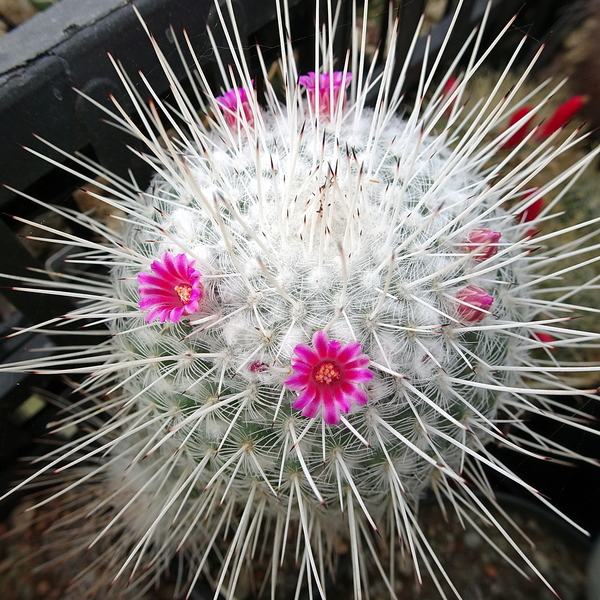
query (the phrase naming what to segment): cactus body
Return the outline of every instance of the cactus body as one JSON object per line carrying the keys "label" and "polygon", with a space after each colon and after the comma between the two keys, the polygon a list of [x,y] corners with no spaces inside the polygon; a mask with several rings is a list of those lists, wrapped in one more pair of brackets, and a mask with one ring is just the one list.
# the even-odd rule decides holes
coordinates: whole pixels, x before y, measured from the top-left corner
{"label": "cactus body", "polygon": [[[536,290],[555,258],[531,255],[533,230],[549,211],[523,217],[549,191],[569,180],[561,175],[541,188],[533,188],[535,174],[565,148],[551,149],[552,137],[514,169],[505,143],[528,125],[517,119],[501,132],[512,111],[502,104],[460,120],[456,100],[473,70],[445,96],[443,81],[425,108],[418,104],[406,120],[397,115],[400,88],[391,83],[393,59],[382,75],[380,100],[375,109],[364,107],[367,83],[353,73],[331,70],[326,59],[321,73],[295,76],[293,56],[283,47],[284,103],[266,79],[266,102],[259,104],[245,67],[233,72],[230,89],[218,97],[207,87],[203,119],[190,112],[188,99],[178,100],[185,127],[172,118],[175,140],[156,122],[164,140],[125,121],[135,135],[146,139],[157,172],[148,191],[115,179],[107,187],[118,199],[103,198],[126,215],[118,234],[83,215],[71,216],[108,238],[103,248],[82,239],[90,263],[109,263],[107,283],[68,281],[60,285],[82,295],[85,307],[69,315],[70,322],[90,318],[107,322],[112,338],[102,346],[37,361],[34,369],[92,374],[81,386],[95,407],[85,415],[98,430],[70,443],[44,470],[100,455],[105,458],[79,482],[102,490],[81,511],[98,519],[92,545],[105,545],[102,562],[116,564],[115,577],[151,583],[180,549],[191,563],[191,583],[212,567],[215,590],[233,594],[243,565],[257,555],[262,537],[270,541],[272,595],[276,598],[278,566],[295,555],[300,587],[305,580],[326,597],[325,573],[335,563],[337,538],[349,540],[356,600],[362,597],[368,564],[376,564],[394,597],[377,546],[399,546],[434,575],[440,568],[414,514],[420,498],[429,488],[466,523],[500,525],[473,488],[494,502],[482,465],[506,475],[532,491],[484,448],[492,438],[518,450],[517,441],[499,429],[498,421],[511,420],[519,431],[521,452],[567,452],[534,436],[529,442],[519,415],[528,407],[553,418],[551,404],[535,404],[545,394],[560,396],[573,390],[554,376],[578,368],[558,365],[548,354],[548,338],[565,347],[595,339],[595,334],[570,332],[560,320],[570,290],[558,289],[550,301]],[[575,176],[593,159],[590,154],[571,170]],[[93,421],[100,412],[109,416],[101,424]],[[578,256],[577,243],[563,247]],[[33,362],[7,368],[33,369]]]}

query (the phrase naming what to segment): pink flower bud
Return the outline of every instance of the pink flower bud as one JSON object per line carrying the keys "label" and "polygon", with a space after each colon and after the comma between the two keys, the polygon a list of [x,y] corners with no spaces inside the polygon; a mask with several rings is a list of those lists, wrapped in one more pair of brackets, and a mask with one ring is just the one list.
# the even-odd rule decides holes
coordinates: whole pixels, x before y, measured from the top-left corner
{"label": "pink flower bud", "polygon": [[[538,198],[531,204],[517,214],[516,219],[518,223],[526,223],[535,220],[539,216],[543,209],[545,202],[544,196]],[[524,200],[529,197],[538,193],[539,189],[536,187],[525,195]],[[525,237],[530,237],[536,233],[535,229],[526,230]]]}
{"label": "pink flower bud", "polygon": [[[442,97],[445,99],[451,96],[456,90],[458,86],[458,79],[452,76],[448,78],[448,79],[444,85],[442,93]],[[454,98],[444,113],[446,117],[449,117],[452,111],[453,106],[457,98]]]}
{"label": "pink flower bud", "polygon": [[[518,222],[521,223],[529,222],[535,220],[540,214],[543,208],[544,204],[544,199],[545,198],[541,197],[537,199],[518,214]],[[526,198],[536,193],[539,188],[535,188],[534,190],[528,193],[525,197]]]}
{"label": "pink flower bud", "polygon": [[458,81],[456,77],[450,76],[445,83],[443,89],[442,93],[443,97],[447,97],[451,95],[456,89],[458,84]]}
{"label": "pink flower bud", "polygon": [[474,256],[474,259],[478,262],[482,262],[494,256],[498,250],[498,243],[501,237],[501,233],[485,228],[476,228],[468,236],[465,243],[466,250],[470,253],[480,249]]}
{"label": "pink flower bud", "polygon": [[[523,123],[505,142],[502,146],[503,149],[510,149],[515,147],[522,142],[528,133],[530,124],[534,117],[532,117],[523,122]],[[506,130],[523,119],[526,115],[532,111],[533,107],[528,105],[522,107],[513,113],[509,121]]]}
{"label": "pink flower bud", "polygon": [[260,373],[264,372],[268,370],[268,365],[260,361],[256,361],[252,362],[249,368],[251,372],[256,373]]}
{"label": "pink flower bud", "polygon": [[554,342],[556,338],[552,335],[547,333],[541,332],[532,332],[530,335],[531,338],[540,342],[545,345],[550,345]]}
{"label": "pink flower bud", "polygon": [[549,119],[541,126],[535,135],[535,139],[540,140],[545,139],[565,125],[588,101],[588,97],[583,95],[579,95],[571,98],[559,106]]}
{"label": "pink flower bud", "polygon": [[483,319],[486,315],[493,302],[493,298],[487,294],[485,290],[476,286],[467,286],[457,292],[455,297],[457,301],[457,312],[461,318],[470,323],[474,323]]}

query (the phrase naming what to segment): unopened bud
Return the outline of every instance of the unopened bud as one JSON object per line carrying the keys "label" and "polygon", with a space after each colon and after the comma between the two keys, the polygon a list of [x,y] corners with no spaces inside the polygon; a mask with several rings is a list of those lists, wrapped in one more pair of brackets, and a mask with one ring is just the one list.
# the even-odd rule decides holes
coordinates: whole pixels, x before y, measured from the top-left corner
{"label": "unopened bud", "polygon": [[[528,118],[530,119],[525,120],[522,124],[505,142],[502,146],[503,149],[510,149],[515,147],[522,142],[527,135],[531,121],[532,121],[533,117]],[[506,129],[507,129],[519,122],[528,114],[533,110],[532,106],[526,105],[514,112],[509,121]]]}
{"label": "unopened bud", "polygon": [[549,119],[541,126],[535,135],[535,139],[542,140],[547,138],[566,124],[588,101],[588,96],[580,95],[571,98],[559,106]]}
{"label": "unopened bud", "polygon": [[[535,220],[542,212],[545,202],[544,197],[541,196],[517,214],[516,219],[518,223],[526,223]],[[524,196],[525,199],[538,193],[539,189],[536,187]],[[531,237],[536,233],[536,229],[526,230],[525,237]]]}
{"label": "unopened bud", "polygon": [[552,344],[557,339],[552,335],[547,333],[541,332],[532,332],[530,336],[531,338],[540,342],[543,344],[548,345]]}
{"label": "unopened bud", "polygon": [[484,289],[477,286],[467,286],[457,292],[455,297],[457,301],[457,311],[461,318],[468,322],[473,323],[482,320],[486,315],[493,302],[493,298],[487,294]]}
{"label": "unopened bud", "polygon": [[482,262],[494,256],[498,250],[498,243],[501,237],[501,233],[485,228],[476,228],[471,232],[467,238],[465,245],[468,252],[479,251],[473,256],[477,262]]}

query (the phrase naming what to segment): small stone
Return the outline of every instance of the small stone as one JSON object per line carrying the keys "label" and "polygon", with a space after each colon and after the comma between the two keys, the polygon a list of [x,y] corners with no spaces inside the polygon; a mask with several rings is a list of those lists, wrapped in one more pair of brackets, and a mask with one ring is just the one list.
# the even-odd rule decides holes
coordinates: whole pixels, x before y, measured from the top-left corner
{"label": "small stone", "polygon": [[333,539],[333,544],[336,550],[340,555],[347,554],[350,550],[348,541],[346,537],[336,534]]}
{"label": "small stone", "polygon": [[100,176],[95,179],[96,183],[88,182],[84,184],[81,188],[73,192],[72,197],[80,211],[89,214],[110,228],[116,231],[121,231],[124,223],[118,219],[126,216],[123,211],[99,199],[104,196],[111,197],[104,188],[109,182],[104,178]]}
{"label": "small stone", "polygon": [[35,503],[29,499],[28,501],[22,502],[16,511],[12,514],[12,525],[14,529],[30,527],[29,526],[35,516],[35,510],[27,510],[33,507]]}
{"label": "small stone", "polygon": [[487,565],[484,569],[487,576],[491,579],[496,579],[498,576],[498,571],[495,567],[491,565]]}
{"label": "small stone", "polygon": [[480,547],[483,541],[481,536],[477,532],[473,531],[467,531],[463,537],[463,541],[466,547],[472,549],[476,549]]}
{"label": "small stone", "polygon": [[43,598],[47,598],[49,593],[52,588],[51,584],[45,579],[41,579],[43,580],[39,581],[36,587],[36,592],[39,597]]}
{"label": "small stone", "polygon": [[10,26],[15,27],[35,15],[37,11],[35,9],[28,0],[0,0],[0,12],[5,20]]}
{"label": "small stone", "polygon": [[0,573],[8,572],[13,565],[13,560],[11,559],[6,559],[0,562]]}
{"label": "small stone", "polygon": [[552,564],[546,555],[546,554],[539,551],[536,551],[534,555],[535,559],[535,563],[539,570],[544,573],[548,573],[552,572]]}

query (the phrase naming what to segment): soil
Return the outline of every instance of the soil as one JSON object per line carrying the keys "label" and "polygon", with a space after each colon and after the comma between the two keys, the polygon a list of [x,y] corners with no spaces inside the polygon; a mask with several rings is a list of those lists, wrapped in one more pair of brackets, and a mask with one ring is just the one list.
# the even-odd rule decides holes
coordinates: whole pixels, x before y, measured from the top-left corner
{"label": "soil", "polygon": [[[556,596],[523,562],[505,539],[498,531],[491,528],[485,532],[500,549],[513,559],[528,574],[528,580],[505,560],[476,532],[471,529],[464,530],[456,518],[446,522],[438,508],[433,506],[421,511],[424,532],[444,567],[449,577],[464,600],[556,600]],[[588,547],[587,539],[553,519],[526,508],[509,507],[506,511],[534,544],[533,549],[515,531],[507,530],[554,589],[561,600],[582,600],[585,596],[585,582]],[[396,582],[396,592],[400,600],[439,600],[440,596],[430,576],[424,574],[422,586],[418,585],[410,568],[405,568]],[[371,600],[387,598],[383,591],[372,596]],[[444,583],[443,588],[450,599],[453,595],[449,586]]]}
{"label": "soil", "polygon": [[[555,600],[557,595],[561,600],[584,600],[586,568],[589,544],[585,538],[552,516],[528,507],[505,505],[508,514],[536,546],[532,549],[514,530],[509,532],[556,591],[556,595],[526,566],[500,533],[490,527],[485,533],[526,572],[529,579],[521,574],[495,551],[478,533],[471,529],[464,530],[456,518],[446,521],[437,506],[423,506],[420,515],[423,531],[463,600]],[[32,506],[32,501],[23,501],[6,523],[0,525],[0,598],[15,600],[78,600],[69,593],[64,567],[45,568],[44,564],[53,557],[43,551],[44,533],[60,515],[47,508],[23,512]],[[412,565],[407,561],[398,565],[394,585],[398,600],[440,600],[441,594],[422,564],[423,584],[417,584]],[[342,555],[338,580],[328,585],[328,596],[334,600],[352,599],[352,581],[349,555]],[[389,600],[390,594],[374,567],[370,575],[369,600]],[[278,600],[291,600],[294,596],[296,580],[293,570],[283,569]],[[246,576],[236,592],[236,600],[251,600],[251,589],[259,589],[261,582]],[[144,600],[166,600],[174,597],[172,582],[165,581],[163,585],[147,594]],[[210,600],[212,593],[198,589],[193,597],[197,600]],[[449,599],[455,597],[445,581],[441,587]],[[264,570],[257,564],[253,575],[264,574]],[[302,600],[310,597],[306,589],[301,595]]]}

